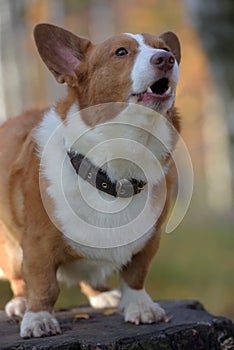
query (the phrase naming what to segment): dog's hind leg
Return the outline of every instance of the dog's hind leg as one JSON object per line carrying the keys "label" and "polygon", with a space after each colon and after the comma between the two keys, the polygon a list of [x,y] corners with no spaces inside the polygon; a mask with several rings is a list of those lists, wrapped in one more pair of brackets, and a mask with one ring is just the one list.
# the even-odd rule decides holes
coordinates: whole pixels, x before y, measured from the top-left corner
{"label": "dog's hind leg", "polygon": [[9,239],[10,236],[6,234],[6,230],[3,230],[3,225],[0,224],[0,250],[1,248],[0,265],[1,269],[5,278],[9,280],[12,292],[13,292],[13,297],[5,306],[5,310],[6,314],[10,317],[15,316],[13,315],[22,317],[24,313],[26,308],[25,297],[25,283],[22,277],[22,251],[20,245],[16,241]]}
{"label": "dog's hind leg", "polygon": [[94,287],[84,282],[80,283],[81,290],[87,297],[91,306],[94,308],[98,309],[103,308],[118,307],[121,295],[120,291],[116,289],[112,289],[108,287],[101,285],[103,286],[96,286]]}
{"label": "dog's hind leg", "polygon": [[26,309],[25,288],[25,283],[22,278],[18,277],[19,278],[12,278],[10,281],[11,288],[13,292],[14,296],[13,297],[5,306],[5,310],[6,314],[10,317],[15,316],[23,317],[24,314]]}

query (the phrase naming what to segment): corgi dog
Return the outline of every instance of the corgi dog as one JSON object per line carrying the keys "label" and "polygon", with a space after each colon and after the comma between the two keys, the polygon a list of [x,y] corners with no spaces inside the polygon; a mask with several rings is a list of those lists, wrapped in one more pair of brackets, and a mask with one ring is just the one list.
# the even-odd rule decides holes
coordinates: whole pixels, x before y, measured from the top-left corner
{"label": "corgi dog", "polygon": [[[161,227],[168,213],[175,172],[171,155],[175,147],[180,129],[179,114],[174,106],[181,54],[179,38],[172,32],[165,32],[159,35],[126,33],[114,36],[97,45],[62,28],[43,22],[35,27],[34,36],[37,48],[42,59],[58,82],[67,84],[67,95],[51,108],[43,110],[30,110],[0,126],[0,267],[4,276],[10,281],[13,297],[4,307],[8,316],[22,316],[20,335],[25,338],[55,335],[62,331],[53,311],[59,292],[58,282],[62,281],[68,284],[78,284],[94,308],[119,307],[126,322],[137,324],[159,322],[165,319],[165,311],[145,292],[144,283],[151,262],[159,247]],[[120,276],[120,290],[115,290],[105,286],[105,279],[116,271]]]}

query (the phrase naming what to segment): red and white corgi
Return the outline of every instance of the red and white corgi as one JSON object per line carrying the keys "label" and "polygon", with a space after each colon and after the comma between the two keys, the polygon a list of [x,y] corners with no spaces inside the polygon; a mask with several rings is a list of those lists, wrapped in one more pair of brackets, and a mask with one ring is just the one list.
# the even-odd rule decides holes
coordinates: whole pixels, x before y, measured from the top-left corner
{"label": "red and white corgi", "polygon": [[[174,171],[171,155],[176,143],[179,129],[179,118],[174,106],[181,54],[179,40],[173,32],[166,32],[158,36],[147,34],[133,34],[127,33],[115,36],[97,45],[66,30],[50,24],[40,24],[35,27],[34,35],[39,54],[58,82],[67,84],[67,96],[50,109],[29,111],[3,124],[0,128],[0,265],[5,277],[9,279],[14,296],[6,305],[5,309],[8,316],[22,316],[21,337],[38,337],[58,334],[62,331],[52,311],[59,293],[58,281],[79,284],[93,307],[101,308],[119,305],[125,320],[136,324],[158,322],[164,319],[165,311],[149,297],[144,288],[144,282],[151,262],[159,247],[161,228],[168,211]],[[120,291],[105,287],[105,279],[115,271],[120,271]]]}

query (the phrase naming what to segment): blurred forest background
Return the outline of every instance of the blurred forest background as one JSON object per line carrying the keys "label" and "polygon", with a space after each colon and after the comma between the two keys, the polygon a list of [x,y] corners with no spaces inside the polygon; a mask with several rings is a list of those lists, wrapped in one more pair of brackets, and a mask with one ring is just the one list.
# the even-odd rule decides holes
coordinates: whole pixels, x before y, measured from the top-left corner
{"label": "blurred forest background", "polygon": [[[234,319],[234,215],[233,208],[234,180],[234,98],[234,1],[228,0],[142,0],[0,0],[0,122],[15,116],[27,108],[47,106],[63,95],[65,87],[56,83],[40,59],[35,47],[32,36],[33,27],[40,22],[50,22],[66,28],[82,36],[89,37],[93,42],[98,42],[116,33],[123,32],[146,32],[158,34],[167,30],[175,31],[180,38],[182,45],[182,57],[180,81],[177,96],[177,104],[182,114],[182,134],[191,155],[195,176],[194,191],[189,211],[180,226],[170,235],[163,234],[160,252],[155,259],[147,281],[147,288],[154,299],[199,299],[211,313],[224,315]],[[87,302],[77,289],[63,287],[57,306],[61,307]],[[8,282],[0,282],[0,308],[11,296]]]}

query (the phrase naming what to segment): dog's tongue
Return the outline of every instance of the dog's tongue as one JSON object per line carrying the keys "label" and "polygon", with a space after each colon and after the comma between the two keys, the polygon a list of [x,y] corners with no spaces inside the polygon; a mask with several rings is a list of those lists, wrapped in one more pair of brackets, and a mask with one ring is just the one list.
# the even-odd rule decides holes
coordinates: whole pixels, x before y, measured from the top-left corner
{"label": "dog's tongue", "polygon": [[146,91],[146,92],[139,96],[138,98],[138,102],[148,103],[151,102],[163,101],[169,99],[171,97],[171,93],[166,91],[162,94],[156,94],[152,92]]}

